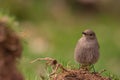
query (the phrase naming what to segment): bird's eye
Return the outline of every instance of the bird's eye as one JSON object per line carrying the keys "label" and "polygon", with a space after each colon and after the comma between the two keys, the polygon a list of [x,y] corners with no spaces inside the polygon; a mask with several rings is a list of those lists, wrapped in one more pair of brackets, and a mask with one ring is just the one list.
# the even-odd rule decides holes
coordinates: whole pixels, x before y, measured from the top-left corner
{"label": "bird's eye", "polygon": [[93,34],[90,34],[90,36],[93,36]]}

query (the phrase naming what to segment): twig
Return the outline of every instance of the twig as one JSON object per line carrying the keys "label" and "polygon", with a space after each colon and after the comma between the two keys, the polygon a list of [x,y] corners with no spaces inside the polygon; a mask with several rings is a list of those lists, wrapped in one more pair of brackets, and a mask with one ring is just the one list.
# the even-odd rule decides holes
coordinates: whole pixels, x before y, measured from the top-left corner
{"label": "twig", "polygon": [[52,74],[51,72],[50,76],[55,75],[57,71],[59,68],[63,71],[69,72],[68,71],[68,70],[64,68],[61,64],[57,62],[58,61],[52,58],[47,57],[45,58],[38,58],[30,62],[30,63],[34,63],[34,62],[43,60],[48,61],[46,63],[52,67]]}

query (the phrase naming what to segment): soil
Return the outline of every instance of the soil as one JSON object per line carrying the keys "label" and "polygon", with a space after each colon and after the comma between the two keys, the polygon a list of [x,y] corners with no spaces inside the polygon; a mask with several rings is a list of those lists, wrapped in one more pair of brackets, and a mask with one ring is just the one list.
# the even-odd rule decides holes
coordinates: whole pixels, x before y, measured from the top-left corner
{"label": "soil", "polygon": [[53,80],[112,80],[110,78],[101,76],[101,74],[97,72],[95,73],[91,73],[90,71],[82,69],[78,70],[70,70],[66,72],[63,72],[59,74],[55,77],[54,76]]}
{"label": "soil", "polygon": [[[30,62],[31,63],[33,63],[37,61],[45,60],[47,65],[51,67],[52,69],[52,71],[50,75],[49,74],[50,80],[113,80],[108,77],[106,77],[102,76],[102,73],[107,70],[104,70],[100,72],[89,72],[91,71],[86,68],[82,68],[82,67],[79,69],[75,70],[64,68],[62,64],[58,63],[59,62],[55,59],[48,57],[44,57],[46,58],[38,58]],[[58,71],[59,68],[61,71]]]}
{"label": "soil", "polygon": [[24,80],[23,76],[22,75],[17,68],[17,65],[16,65],[22,54],[22,46],[21,42],[19,38],[14,31],[10,28],[9,27],[6,23],[0,22],[0,80]]}

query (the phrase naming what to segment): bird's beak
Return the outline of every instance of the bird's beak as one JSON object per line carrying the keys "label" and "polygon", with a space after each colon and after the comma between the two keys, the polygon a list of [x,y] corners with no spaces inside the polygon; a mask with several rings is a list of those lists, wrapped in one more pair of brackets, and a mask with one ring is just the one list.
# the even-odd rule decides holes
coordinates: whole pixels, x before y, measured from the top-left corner
{"label": "bird's beak", "polygon": [[83,31],[82,34],[86,35],[85,31],[84,33]]}

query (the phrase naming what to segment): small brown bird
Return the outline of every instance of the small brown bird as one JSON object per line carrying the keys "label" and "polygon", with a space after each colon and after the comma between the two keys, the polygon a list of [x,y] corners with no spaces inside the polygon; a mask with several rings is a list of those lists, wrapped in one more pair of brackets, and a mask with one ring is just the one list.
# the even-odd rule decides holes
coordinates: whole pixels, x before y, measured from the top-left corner
{"label": "small brown bird", "polygon": [[99,57],[99,45],[95,34],[94,31],[93,31],[89,29],[85,30],[83,33],[82,31],[82,36],[79,40],[76,46],[74,56],[75,60],[82,65],[82,68],[89,66],[96,63],[98,61]]}

